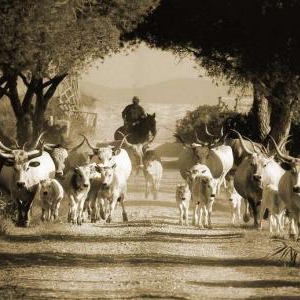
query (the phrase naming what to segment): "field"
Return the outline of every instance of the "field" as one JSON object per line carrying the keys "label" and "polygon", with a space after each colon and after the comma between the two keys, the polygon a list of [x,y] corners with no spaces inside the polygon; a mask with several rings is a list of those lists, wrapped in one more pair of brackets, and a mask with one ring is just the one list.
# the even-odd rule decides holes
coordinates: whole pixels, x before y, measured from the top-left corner
{"label": "field", "polygon": [[36,204],[33,211],[33,222],[30,228],[16,228],[12,226],[8,228],[8,233],[0,239],[0,299],[173,299],[238,298],[299,299],[300,291],[299,275],[300,271],[299,267],[289,267],[276,257],[266,257],[278,246],[277,242],[269,237],[266,223],[263,231],[252,230],[250,225],[241,224],[234,227],[230,224],[229,201],[223,198],[217,199],[213,215],[214,228],[210,230],[201,230],[192,226],[179,226],[178,221],[178,212],[175,205],[174,194],[175,185],[181,181],[178,170],[165,170],[159,200],[144,200],[144,181],[142,176],[133,176],[130,180],[127,207],[129,222],[124,225],[121,221],[121,209],[117,207],[114,223],[85,224],[79,227],[65,224],[67,207],[66,203],[62,204],[61,223],[51,224],[41,224],[38,218],[39,210]]}

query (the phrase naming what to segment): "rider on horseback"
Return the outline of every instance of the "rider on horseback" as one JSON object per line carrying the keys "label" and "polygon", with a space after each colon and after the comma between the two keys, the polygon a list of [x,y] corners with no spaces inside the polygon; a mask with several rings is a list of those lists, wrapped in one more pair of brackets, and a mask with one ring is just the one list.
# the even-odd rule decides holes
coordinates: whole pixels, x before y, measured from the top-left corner
{"label": "rider on horseback", "polygon": [[139,104],[140,99],[136,96],[134,96],[132,100],[132,104],[126,106],[122,113],[122,117],[124,121],[124,126],[129,130],[127,131],[131,131],[132,127],[138,124],[141,118],[145,118],[147,115],[143,108]]}

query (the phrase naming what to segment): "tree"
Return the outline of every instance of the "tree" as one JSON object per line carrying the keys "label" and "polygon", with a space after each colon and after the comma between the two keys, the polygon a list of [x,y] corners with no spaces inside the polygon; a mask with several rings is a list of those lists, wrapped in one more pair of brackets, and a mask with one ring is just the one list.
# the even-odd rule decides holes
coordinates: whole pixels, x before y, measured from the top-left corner
{"label": "tree", "polygon": [[1,44],[0,53],[0,99],[7,95],[9,99],[17,121],[17,137],[19,144],[23,144],[41,131],[44,123],[44,115],[48,104],[62,80],[71,72],[80,71],[96,59],[102,59],[107,55],[117,51],[120,47],[120,35],[131,30],[142,20],[145,15],[157,5],[158,0],[134,0],[130,1],[118,0],[28,0],[2,0],[0,6],[0,15],[1,21],[0,40]]}
{"label": "tree", "polygon": [[149,45],[171,51],[180,55],[192,54],[197,62],[207,70],[208,75],[223,79],[236,86],[255,86],[256,107],[257,119],[260,123],[258,127],[262,139],[269,133],[279,142],[289,131],[293,106],[298,104],[300,81],[300,56],[298,55],[300,46],[300,28],[299,24],[300,2],[296,0],[253,0],[249,1],[231,0],[162,0],[158,7],[133,33],[125,35],[124,39],[133,41],[137,39],[146,41]]}

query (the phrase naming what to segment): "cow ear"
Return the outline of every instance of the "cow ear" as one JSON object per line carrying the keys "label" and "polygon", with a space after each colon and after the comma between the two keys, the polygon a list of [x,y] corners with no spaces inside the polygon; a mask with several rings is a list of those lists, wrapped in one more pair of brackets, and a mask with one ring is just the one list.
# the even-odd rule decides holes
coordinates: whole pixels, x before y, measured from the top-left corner
{"label": "cow ear", "polygon": [[97,165],[95,165],[95,168],[96,172],[100,173],[101,172],[101,168]]}
{"label": "cow ear", "polygon": [[153,113],[152,116],[154,119],[156,117],[156,113]]}
{"label": "cow ear", "polygon": [[36,161],[31,161],[29,164],[30,167],[38,167],[40,164],[40,162]]}
{"label": "cow ear", "polygon": [[291,165],[289,163],[285,162],[281,162],[280,165],[284,170],[289,171],[291,170]]}
{"label": "cow ear", "polygon": [[118,148],[113,150],[113,155],[116,155],[120,154],[121,151],[122,150]]}
{"label": "cow ear", "polygon": [[6,160],[4,161],[4,165],[10,167],[14,166],[15,162],[11,160],[7,159],[9,160]]}

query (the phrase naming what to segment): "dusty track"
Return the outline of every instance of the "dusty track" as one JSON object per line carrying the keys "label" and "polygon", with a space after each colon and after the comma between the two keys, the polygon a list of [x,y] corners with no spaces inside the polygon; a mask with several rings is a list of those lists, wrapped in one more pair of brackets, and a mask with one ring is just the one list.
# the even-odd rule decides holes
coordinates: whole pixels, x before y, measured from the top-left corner
{"label": "dusty track", "polygon": [[[165,171],[160,201],[144,200],[143,193],[143,177],[135,177],[131,179],[127,207],[130,222],[122,224],[120,208],[116,211],[114,224],[88,224],[78,227],[67,224],[38,224],[36,220],[30,229],[13,228],[8,236],[0,240],[0,299],[7,299],[78,299],[147,299],[151,298],[162,299],[239,298],[281,298],[296,298],[300,295],[299,268],[285,267],[275,259],[269,259],[265,256],[276,246],[265,231],[258,232],[244,226],[232,227],[229,223],[228,203],[223,199],[217,201],[213,216],[214,230],[202,230],[189,226],[178,226],[178,212],[175,207],[174,194],[174,186],[180,179],[177,171]],[[65,209],[61,217],[65,221]],[[36,215],[40,212],[35,208]]]}

